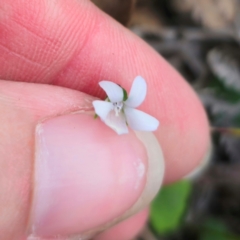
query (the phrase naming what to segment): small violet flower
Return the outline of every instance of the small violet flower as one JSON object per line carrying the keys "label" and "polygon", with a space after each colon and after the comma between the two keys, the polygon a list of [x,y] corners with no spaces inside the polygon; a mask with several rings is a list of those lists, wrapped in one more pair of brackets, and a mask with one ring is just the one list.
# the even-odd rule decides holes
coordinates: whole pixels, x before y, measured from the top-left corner
{"label": "small violet flower", "polygon": [[114,130],[119,134],[124,134],[128,133],[128,125],[132,130],[143,131],[155,131],[159,125],[159,121],[155,118],[135,108],[141,105],[144,100],[146,96],[147,88],[146,82],[141,76],[137,76],[134,80],[130,91],[129,98],[125,90],[118,85],[112,82],[108,81],[103,81],[99,82],[100,87],[105,91],[108,97],[105,101],[97,100],[93,101],[93,105],[96,113],[104,123]]}

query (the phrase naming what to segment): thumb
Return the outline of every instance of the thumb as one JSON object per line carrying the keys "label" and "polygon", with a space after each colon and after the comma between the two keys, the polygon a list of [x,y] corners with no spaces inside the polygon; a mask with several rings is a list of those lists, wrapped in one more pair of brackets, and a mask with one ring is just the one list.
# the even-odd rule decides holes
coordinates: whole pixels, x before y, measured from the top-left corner
{"label": "thumb", "polygon": [[163,158],[158,144],[153,135],[139,136],[132,132],[126,135],[119,136],[113,131],[104,125],[99,119],[94,120],[92,112],[92,97],[76,91],[59,87],[26,83],[0,81],[0,107],[1,111],[0,124],[1,143],[0,148],[0,213],[0,239],[36,239],[36,237],[47,239],[57,235],[62,237],[78,235],[82,237],[90,236],[133,214],[143,208],[154,196],[158,190],[163,177]]}

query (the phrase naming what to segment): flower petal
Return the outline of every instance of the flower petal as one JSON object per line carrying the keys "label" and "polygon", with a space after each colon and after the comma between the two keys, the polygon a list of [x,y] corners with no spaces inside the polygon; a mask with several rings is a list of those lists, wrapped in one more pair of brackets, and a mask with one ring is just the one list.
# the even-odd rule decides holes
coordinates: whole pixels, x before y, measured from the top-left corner
{"label": "flower petal", "polygon": [[105,120],[110,111],[113,109],[113,104],[110,102],[102,101],[98,100],[94,100],[92,104],[93,104],[95,111],[96,114],[103,120]]}
{"label": "flower petal", "polygon": [[144,100],[146,96],[147,89],[147,85],[145,80],[140,76],[137,76],[134,80],[130,91],[128,99],[125,102],[125,103],[127,106],[135,108],[139,106]]}
{"label": "flower petal", "polygon": [[106,126],[107,125],[119,134],[119,135],[128,133],[128,128],[127,126],[125,117],[123,113],[119,113],[119,114],[117,117],[114,110],[111,111],[110,111],[107,117],[104,122],[105,122]]}
{"label": "flower petal", "polygon": [[121,87],[114,83],[109,81],[103,81],[99,82],[99,84],[101,87],[106,93],[108,97],[112,103],[123,101],[123,91]]}
{"label": "flower petal", "polygon": [[125,108],[124,110],[126,118],[128,124],[133,130],[144,131],[154,131],[158,128],[159,124],[159,121],[155,118],[151,116],[150,115],[136,109],[130,108]]}

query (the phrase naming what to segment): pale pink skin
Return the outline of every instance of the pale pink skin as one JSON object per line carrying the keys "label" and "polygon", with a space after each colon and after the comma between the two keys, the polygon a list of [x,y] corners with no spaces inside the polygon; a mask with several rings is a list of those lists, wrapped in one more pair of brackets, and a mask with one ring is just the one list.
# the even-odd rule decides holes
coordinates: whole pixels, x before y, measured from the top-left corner
{"label": "pale pink skin", "polygon": [[147,220],[148,215],[148,211],[149,210],[145,209],[132,217],[120,223],[108,230],[97,236],[94,240],[106,240],[106,239],[110,240],[114,239],[115,240],[127,240],[132,239],[140,232],[142,228],[145,224]]}
{"label": "pale pink skin", "polygon": [[[45,121],[36,131],[40,132],[36,140],[37,153],[41,148],[41,154],[37,154],[35,166],[35,187],[34,200],[31,223],[35,229],[35,234],[42,236],[51,236],[53,232],[63,235],[70,233],[76,233],[88,231],[110,221],[120,215],[131,207],[136,202],[142,191],[146,182],[146,175],[142,173],[147,171],[147,153],[142,143],[137,140],[133,132],[120,136],[113,131],[99,120],[94,120],[93,115],[77,114],[65,115]],[[56,224],[52,224],[57,220],[54,219],[58,219]],[[105,217],[102,216],[105,211]]]}
{"label": "pale pink skin", "polygon": [[[166,162],[165,182],[170,182],[178,180],[196,167],[205,155],[209,145],[209,135],[208,122],[203,108],[192,89],[170,65],[141,40],[97,9],[87,0],[30,1],[24,0],[6,0],[1,2],[0,15],[0,78],[14,81],[0,81],[0,172],[0,239],[11,240],[24,238],[28,227],[35,184],[33,180],[35,141],[35,129],[38,123],[46,119],[78,110],[90,111],[92,98],[84,93],[98,97],[103,98],[104,94],[97,84],[102,80],[111,80],[121,85],[129,91],[134,77],[141,74],[147,82],[148,90],[146,99],[139,109],[159,119],[161,124],[155,134],[162,147]],[[139,191],[132,191],[120,199],[126,203],[108,216],[105,210],[99,213],[97,223],[88,218],[87,225],[93,227],[125,212],[140,195],[145,183],[145,177],[140,182]],[[59,231],[68,234],[82,231],[85,223],[79,215],[70,222],[69,228],[64,229],[64,224],[54,210],[48,212],[52,221],[56,222],[55,228]],[[130,135],[125,137],[129,142],[133,141],[136,147],[134,151],[126,146],[121,148],[124,154],[133,156],[129,161],[135,160],[135,154],[139,154],[147,169],[147,162],[145,150],[137,140],[130,140],[134,136]],[[144,221],[140,221],[142,217],[137,216],[128,223],[134,225],[133,232],[129,231],[129,240],[142,226]],[[93,145],[105,140],[104,135],[110,130],[103,125],[98,130],[103,133],[91,141]],[[108,156],[113,156],[116,151],[117,146],[115,142],[107,142]],[[119,174],[117,165],[122,164],[122,157],[116,158],[111,164],[115,164],[115,172]],[[82,190],[89,195],[94,194],[98,190],[91,187],[86,187]],[[67,89],[46,85],[29,84],[29,82],[52,84],[68,88]],[[84,122],[84,128],[91,128],[93,123],[89,120]],[[112,199],[105,195],[101,203],[106,204]],[[136,179],[132,179],[126,189],[130,189]],[[59,191],[54,195],[55,199],[64,194]],[[47,233],[50,229],[42,227],[40,232]],[[117,185],[111,184],[109,191],[114,191]],[[87,202],[79,208],[90,209]],[[74,134],[72,141],[78,140],[79,136]],[[100,240],[110,240],[107,235]],[[110,178],[112,172],[106,171]],[[15,83],[22,80],[27,83]],[[107,157],[102,155],[99,161]],[[60,214],[65,215],[64,209]],[[130,166],[127,161],[125,167]]]}

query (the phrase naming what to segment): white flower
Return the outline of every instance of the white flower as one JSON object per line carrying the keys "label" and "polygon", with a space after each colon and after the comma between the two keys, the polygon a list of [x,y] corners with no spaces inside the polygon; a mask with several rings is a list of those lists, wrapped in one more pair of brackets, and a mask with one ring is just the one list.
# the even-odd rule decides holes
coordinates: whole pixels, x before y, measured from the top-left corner
{"label": "white flower", "polygon": [[146,97],[147,87],[145,80],[141,76],[137,76],[134,80],[133,84],[130,91],[129,97],[127,97],[126,91],[118,85],[112,82],[108,81],[102,81],[98,83],[106,93],[109,101],[105,101],[97,100],[93,101],[93,105],[96,113],[104,123],[114,130],[119,134],[123,134],[128,133],[128,126],[134,130],[141,131],[155,131],[159,125],[159,121],[155,118],[143,112],[136,109],[135,108],[141,105],[145,98]]}

